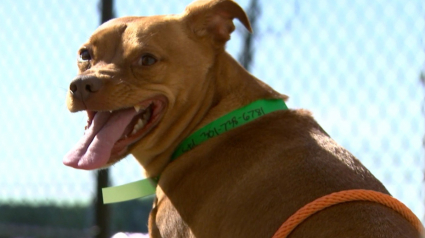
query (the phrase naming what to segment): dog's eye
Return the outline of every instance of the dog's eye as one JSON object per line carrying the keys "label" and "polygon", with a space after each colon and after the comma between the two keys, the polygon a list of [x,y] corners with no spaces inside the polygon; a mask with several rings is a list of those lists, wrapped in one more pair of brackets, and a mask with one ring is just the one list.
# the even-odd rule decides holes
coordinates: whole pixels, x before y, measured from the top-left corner
{"label": "dog's eye", "polygon": [[91,56],[88,50],[85,49],[80,51],[80,55],[79,60],[82,61],[87,61],[91,60]]}
{"label": "dog's eye", "polygon": [[138,65],[143,66],[150,66],[156,63],[157,61],[157,59],[153,57],[153,56],[149,54],[147,54],[143,55],[140,59],[139,58]]}

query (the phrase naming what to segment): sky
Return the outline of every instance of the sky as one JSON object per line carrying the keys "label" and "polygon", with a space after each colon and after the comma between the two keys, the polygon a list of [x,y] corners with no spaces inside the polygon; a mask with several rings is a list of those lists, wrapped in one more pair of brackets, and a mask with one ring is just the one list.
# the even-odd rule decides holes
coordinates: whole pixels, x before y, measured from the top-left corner
{"label": "sky", "polygon": [[[321,125],[333,138],[360,159],[386,186],[394,196],[406,204],[422,219],[425,199],[423,177],[425,158],[422,140],[425,134],[424,121],[424,88],[419,81],[419,75],[425,64],[425,3],[421,0],[358,1],[306,0],[260,1],[261,10],[254,32],[255,59],[250,72],[280,92],[289,96],[288,107],[293,108],[304,108],[310,110]],[[0,4],[0,70],[1,74],[0,100],[2,107],[0,133],[0,202],[15,203],[32,203],[85,204],[90,202],[93,195],[94,173],[72,169],[62,164],[62,157],[78,140],[83,133],[86,117],[84,113],[68,113],[65,103],[65,96],[69,83],[76,74],[76,53],[80,45],[84,43],[99,24],[98,1],[74,0],[39,1],[3,0]],[[134,0],[130,1],[118,1],[115,10],[117,16],[180,13],[190,1],[158,1]],[[113,184],[117,185],[142,179],[142,170],[130,156],[111,168]],[[241,49],[241,36],[247,32],[237,21],[236,30],[226,48],[237,59]],[[237,1],[247,10],[249,0]]]}

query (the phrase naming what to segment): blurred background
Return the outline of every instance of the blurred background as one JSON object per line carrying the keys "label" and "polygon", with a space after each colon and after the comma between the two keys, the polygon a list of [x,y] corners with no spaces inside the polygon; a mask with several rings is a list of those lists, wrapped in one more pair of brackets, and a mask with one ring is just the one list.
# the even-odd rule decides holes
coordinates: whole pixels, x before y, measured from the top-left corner
{"label": "blurred background", "polygon": [[[421,0],[343,0],[339,1],[327,0],[236,0],[248,12],[255,32],[250,36],[239,22],[226,49],[256,76],[290,98],[287,104],[291,108],[305,108],[311,111],[322,126],[335,140],[354,154],[382,181],[393,195],[407,205],[424,222],[424,183],[425,158],[424,151],[425,119],[424,111],[425,99],[425,2]],[[65,104],[65,96],[70,82],[76,75],[77,51],[102,21],[102,7],[109,6],[111,15],[117,17],[133,15],[151,15],[180,13],[191,0],[173,0],[153,1],[143,0],[111,1],[105,5],[101,1],[71,0],[31,1],[17,0],[1,0],[0,5],[0,69],[1,75],[0,98],[2,110],[0,118],[0,237],[108,237],[118,231],[147,232],[146,218],[151,206],[152,198],[99,207],[97,197],[98,180],[109,181],[111,185],[118,185],[142,179],[142,170],[131,156],[102,173],[76,170],[62,165],[62,157],[82,136],[86,122],[86,113],[69,114]]]}

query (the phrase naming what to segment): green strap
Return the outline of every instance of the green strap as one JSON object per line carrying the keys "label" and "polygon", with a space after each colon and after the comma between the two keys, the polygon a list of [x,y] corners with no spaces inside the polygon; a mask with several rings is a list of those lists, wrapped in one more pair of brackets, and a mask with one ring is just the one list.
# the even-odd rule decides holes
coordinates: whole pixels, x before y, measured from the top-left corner
{"label": "green strap", "polygon": [[154,194],[156,189],[156,181],[148,179],[141,180],[122,185],[112,187],[102,188],[103,200],[103,204],[115,203],[134,199],[148,196]]}
{"label": "green strap", "polygon": [[248,105],[233,111],[213,121],[195,132],[183,141],[177,148],[170,159],[174,160],[182,154],[190,150],[209,139],[219,135],[237,127],[241,126],[262,116],[271,112],[278,110],[287,110],[287,107],[283,100],[279,99],[261,99],[263,100],[258,100]]}
{"label": "green strap", "polygon": [[[211,138],[217,136],[230,130],[243,125],[269,113],[279,110],[286,110],[288,109],[285,103],[282,99],[261,99],[241,108],[235,110],[217,119],[196,131],[183,141],[177,148],[171,157],[171,162],[184,153],[191,150],[200,144]],[[156,183],[160,177],[145,179],[119,186],[104,188],[102,189],[104,204],[125,201],[146,196],[153,195],[155,192]]]}

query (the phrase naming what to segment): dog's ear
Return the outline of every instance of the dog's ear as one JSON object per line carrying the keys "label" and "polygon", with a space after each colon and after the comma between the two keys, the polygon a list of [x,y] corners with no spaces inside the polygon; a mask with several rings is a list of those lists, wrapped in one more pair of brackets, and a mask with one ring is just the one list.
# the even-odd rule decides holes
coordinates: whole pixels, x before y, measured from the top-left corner
{"label": "dog's ear", "polygon": [[184,19],[187,23],[191,31],[193,31],[198,37],[211,36],[214,41],[214,44],[218,46],[223,46],[230,38],[230,34],[234,31],[235,27],[233,23],[233,19],[236,18],[244,25],[249,32],[252,32],[251,26],[247,16],[243,9],[235,2],[231,0],[198,0],[187,6],[183,15]]}

